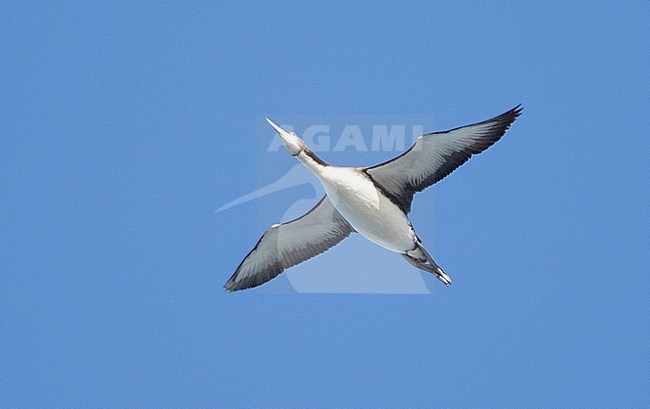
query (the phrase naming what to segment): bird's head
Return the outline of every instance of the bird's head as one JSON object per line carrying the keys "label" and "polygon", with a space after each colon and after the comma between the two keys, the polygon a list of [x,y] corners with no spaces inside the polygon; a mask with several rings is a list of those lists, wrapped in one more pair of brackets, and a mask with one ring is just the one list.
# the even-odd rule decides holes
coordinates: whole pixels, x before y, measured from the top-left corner
{"label": "bird's head", "polygon": [[302,139],[294,132],[286,131],[269,119],[267,117],[266,119],[269,123],[276,131],[281,139],[282,143],[292,156],[297,156],[303,151],[307,149],[306,145]]}

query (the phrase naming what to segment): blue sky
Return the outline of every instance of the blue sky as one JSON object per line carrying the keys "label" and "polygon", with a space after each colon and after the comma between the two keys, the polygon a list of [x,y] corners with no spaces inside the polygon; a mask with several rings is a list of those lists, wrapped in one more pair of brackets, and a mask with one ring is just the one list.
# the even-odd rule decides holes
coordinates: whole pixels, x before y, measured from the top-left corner
{"label": "blue sky", "polygon": [[[650,407],[650,336],[648,184],[649,7],[647,2],[601,3],[573,2],[461,4],[395,3],[322,4],[190,3],[32,4],[6,3],[0,16],[1,39],[0,149],[0,406],[10,408],[77,407],[280,407]],[[504,140],[416,199],[411,219],[423,238],[435,241],[435,257],[455,281],[449,289],[434,282],[433,295],[378,295],[225,293],[221,287],[264,230],[255,216],[260,206],[282,203],[282,193],[218,213],[213,210],[257,187],[258,122],[261,115],[334,114],[433,114],[439,130],[489,118],[521,102],[527,108]],[[286,192],[287,204],[311,192],[298,188]],[[278,155],[278,166],[290,168],[293,158]]]}

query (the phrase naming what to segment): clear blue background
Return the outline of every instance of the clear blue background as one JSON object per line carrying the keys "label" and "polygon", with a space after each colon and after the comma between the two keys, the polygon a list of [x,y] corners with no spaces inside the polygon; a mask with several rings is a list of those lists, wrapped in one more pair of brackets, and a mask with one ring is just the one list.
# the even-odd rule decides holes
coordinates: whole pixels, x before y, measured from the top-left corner
{"label": "clear blue background", "polygon": [[[21,2],[3,4],[0,16],[0,176],[0,406],[9,408],[80,407],[281,407],[650,407],[649,191],[649,3],[561,2],[533,5],[523,2],[479,4],[307,4],[127,3],[38,5]],[[225,293],[221,287],[261,233],[252,218],[257,202],[215,214],[215,208],[251,190],[256,170],[248,149],[255,145],[256,119],[265,113],[434,113],[441,130],[490,117],[522,101],[527,109],[504,140],[436,186],[435,232],[437,257],[456,283],[429,296],[265,295],[253,292]],[[420,220],[416,199],[413,218],[421,236],[434,236],[426,220]]]}

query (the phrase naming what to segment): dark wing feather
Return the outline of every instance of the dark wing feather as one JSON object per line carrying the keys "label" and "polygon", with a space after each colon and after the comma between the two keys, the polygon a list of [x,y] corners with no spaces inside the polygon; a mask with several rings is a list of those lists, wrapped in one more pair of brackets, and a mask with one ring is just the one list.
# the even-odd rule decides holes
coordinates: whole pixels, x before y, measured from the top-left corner
{"label": "dark wing feather", "polygon": [[414,194],[436,183],[451,173],[465,162],[474,154],[481,153],[500,139],[523,110],[520,105],[501,115],[485,121],[443,132],[432,133],[420,136],[414,145],[403,154],[391,160],[364,170],[391,200],[397,204],[405,213],[409,213]]}
{"label": "dark wing feather", "polygon": [[348,237],[354,230],[334,207],[328,197],[324,196],[314,208],[304,215],[294,220],[281,224],[275,225],[268,229],[251,252],[246,256],[233,275],[224,286],[228,291],[233,291],[255,287],[268,281],[280,274],[287,268],[298,264],[326,251]]}

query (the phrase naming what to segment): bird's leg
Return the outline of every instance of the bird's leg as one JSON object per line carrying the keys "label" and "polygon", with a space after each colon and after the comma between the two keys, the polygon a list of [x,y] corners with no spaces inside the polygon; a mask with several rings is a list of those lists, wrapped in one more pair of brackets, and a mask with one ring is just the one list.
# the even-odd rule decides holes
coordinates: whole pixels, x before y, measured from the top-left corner
{"label": "bird's leg", "polygon": [[425,270],[431,272],[436,275],[437,278],[441,281],[447,286],[451,285],[451,278],[444,272],[440,266],[438,266],[434,261],[433,266],[432,266],[428,264],[425,265],[431,269],[429,270]]}
{"label": "bird's leg", "polygon": [[415,249],[402,255],[412,265],[417,268],[435,275],[443,283],[448,286],[451,284],[451,279],[433,259],[429,253],[417,242]]}

